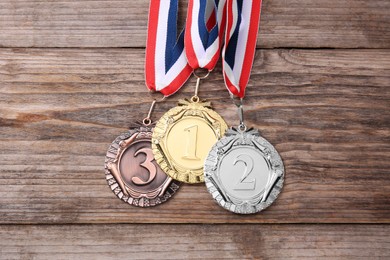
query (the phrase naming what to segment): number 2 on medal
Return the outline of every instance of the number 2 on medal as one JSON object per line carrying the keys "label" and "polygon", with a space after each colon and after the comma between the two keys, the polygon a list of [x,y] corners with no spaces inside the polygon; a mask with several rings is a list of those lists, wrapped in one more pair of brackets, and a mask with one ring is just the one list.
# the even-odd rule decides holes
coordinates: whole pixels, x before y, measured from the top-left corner
{"label": "number 2 on medal", "polygon": [[187,136],[187,143],[185,152],[183,158],[182,156],[183,159],[194,160],[199,160],[201,159],[196,156],[196,149],[197,139],[198,127],[197,125],[194,125],[187,127],[183,130],[188,133]]}
{"label": "number 2 on medal", "polygon": [[235,165],[239,162],[243,162],[245,164],[245,168],[244,173],[237,184],[234,189],[237,190],[254,190],[255,188],[256,183],[256,179],[250,180],[251,181],[246,181],[246,180],[253,170],[254,165],[253,158],[247,154],[241,154],[236,157],[236,158],[233,163],[233,165]]}
{"label": "number 2 on medal", "polygon": [[156,176],[157,172],[157,168],[156,167],[152,162],[154,159],[154,157],[151,149],[146,147],[137,151],[134,155],[136,158],[138,154],[142,153],[146,155],[145,161],[140,164],[141,166],[149,171],[149,176],[148,180],[144,181],[138,177],[137,176],[133,177],[132,176],[132,181],[136,184],[140,185],[144,185],[148,184],[153,181]]}

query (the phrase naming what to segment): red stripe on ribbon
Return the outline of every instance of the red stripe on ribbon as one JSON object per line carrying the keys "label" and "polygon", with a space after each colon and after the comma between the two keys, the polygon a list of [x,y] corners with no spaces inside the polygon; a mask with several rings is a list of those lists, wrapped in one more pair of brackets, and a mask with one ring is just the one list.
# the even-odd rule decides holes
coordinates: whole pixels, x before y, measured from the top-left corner
{"label": "red stripe on ribbon", "polygon": [[185,83],[191,75],[193,70],[190,66],[186,66],[176,77],[171,83],[161,90],[160,91],[164,96],[168,96],[172,95],[177,92],[180,88],[177,88],[178,85],[182,85],[184,81]]}
{"label": "red stripe on ribbon", "polygon": [[[233,6],[237,4],[237,0],[227,0],[227,27],[225,37],[225,44],[224,51],[226,51],[227,47],[230,43],[230,34],[233,29],[239,28],[238,38],[240,39],[240,34],[245,34],[245,28],[248,28],[247,32],[248,32],[247,36],[241,36],[242,37],[246,37],[246,43],[241,68],[232,68],[225,62],[223,62],[223,71],[225,84],[231,94],[240,98],[244,98],[246,88],[249,80],[250,74],[253,64],[258,32],[259,23],[260,21],[261,6],[262,0],[256,0],[242,2],[243,8],[250,8],[250,17],[243,17],[241,12],[234,12]],[[240,16],[241,16],[241,24],[233,24],[234,18]],[[238,66],[235,61],[234,66]],[[230,68],[225,68],[226,65]],[[226,72],[230,70],[230,73]],[[229,78],[230,75],[233,78]],[[242,46],[237,46],[238,48]]]}
{"label": "red stripe on ribbon", "polygon": [[186,27],[185,29],[186,31],[184,41],[187,59],[190,66],[194,69],[200,68],[199,67],[199,65],[197,57],[194,48],[192,41],[191,34],[192,21],[197,22],[197,19],[193,20],[193,16],[192,13],[194,2],[193,0],[189,0],[188,6],[187,17]]}
{"label": "red stripe on ribbon", "polygon": [[225,84],[227,88],[228,88],[230,93],[235,96],[242,98],[244,96],[240,96],[240,93],[234,85],[235,84],[232,84],[228,77],[224,77]]}
{"label": "red stripe on ribbon", "polygon": [[179,37],[176,36],[177,24],[178,0],[150,0],[148,30],[145,60],[145,79],[148,89],[161,92],[166,96],[172,95],[180,89],[192,73],[192,69],[188,64],[185,53],[184,46],[184,32],[180,33]]}
{"label": "red stripe on ribbon", "polygon": [[[219,58],[220,54],[221,45],[223,40],[223,36],[225,27],[225,19],[223,14],[222,20],[218,21],[219,18],[218,15],[221,10],[217,9],[221,6],[223,6],[222,12],[226,11],[225,10],[225,0],[221,0],[216,8],[214,8],[209,17],[193,17],[193,14],[195,3],[198,3],[199,8],[204,8],[204,2],[201,0],[189,0],[188,6],[185,39],[184,43],[185,43],[186,54],[189,64],[194,70],[200,68],[204,68],[209,70],[209,71],[213,70]],[[204,20],[202,19],[207,19],[205,25],[208,32],[209,32],[217,26],[219,38],[213,39],[218,42],[217,50],[215,51],[211,48],[204,49],[203,43],[199,42],[198,36],[200,39],[202,36],[199,30],[201,30],[198,25],[199,25],[199,18],[203,24]],[[211,45],[212,38],[209,39]],[[220,21],[220,29],[218,27]],[[216,4],[213,0],[207,0],[212,1]]]}
{"label": "red stripe on ribbon", "polygon": [[260,15],[261,7],[261,0],[259,0],[260,3],[252,3],[252,7],[250,20],[250,24],[247,41],[245,55],[241,75],[239,83],[240,89],[239,97],[242,98],[245,96],[245,92],[249,79],[251,71],[253,64],[256,47],[257,38],[259,27]]}
{"label": "red stripe on ribbon", "polygon": [[211,15],[207,21],[206,26],[207,30],[209,31],[214,27],[217,22],[216,16],[215,12],[212,12]]}

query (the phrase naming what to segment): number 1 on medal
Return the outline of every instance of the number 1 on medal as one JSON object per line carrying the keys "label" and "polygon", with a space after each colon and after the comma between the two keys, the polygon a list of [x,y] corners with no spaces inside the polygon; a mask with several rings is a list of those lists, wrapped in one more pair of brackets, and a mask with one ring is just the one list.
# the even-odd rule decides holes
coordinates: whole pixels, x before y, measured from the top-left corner
{"label": "number 1 on medal", "polygon": [[187,136],[187,143],[185,152],[183,158],[182,156],[183,159],[194,160],[199,160],[201,159],[196,156],[196,149],[197,139],[198,127],[197,125],[193,125],[184,129],[184,131],[188,133]]}

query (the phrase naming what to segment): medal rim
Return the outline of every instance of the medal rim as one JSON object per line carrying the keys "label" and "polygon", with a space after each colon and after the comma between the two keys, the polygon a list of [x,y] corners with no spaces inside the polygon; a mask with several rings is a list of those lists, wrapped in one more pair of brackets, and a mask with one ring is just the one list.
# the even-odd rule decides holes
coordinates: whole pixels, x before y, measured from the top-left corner
{"label": "medal rim", "polygon": [[[180,122],[184,118],[193,118],[205,120],[209,127],[212,129],[218,140],[222,137],[228,128],[228,127],[222,116],[212,109],[210,103],[202,101],[196,102],[185,100],[179,100],[179,104],[166,112],[157,122],[152,135],[152,150],[156,159],[156,161],[164,172],[169,176],[178,181],[191,184],[204,183],[204,167],[195,170],[182,167],[183,166],[174,165],[173,159],[169,159],[170,153],[168,152],[163,152],[167,150],[166,143],[167,136],[176,123]],[[212,124],[208,123],[204,117],[198,115],[199,112],[194,112],[197,111],[204,112],[219,123],[219,128],[215,128]],[[173,121],[169,119],[183,112],[187,113],[178,119]]]}
{"label": "medal rim", "polygon": [[[141,193],[140,197],[135,197],[130,194],[126,195],[120,186],[120,185],[109,169],[109,164],[112,163],[119,170],[120,160],[127,149],[133,144],[144,141],[145,142],[152,142],[153,127],[150,127],[140,124],[140,126],[131,127],[128,131],[121,134],[110,144],[106,154],[104,167],[105,169],[105,175],[107,183],[110,188],[117,197],[123,201],[133,206],[142,207],[151,207],[159,205],[165,202],[175,194],[180,187],[180,183],[167,175],[166,180],[156,188],[147,192],[147,193],[138,191],[129,186],[123,179],[122,182],[126,187],[135,192]],[[120,143],[123,141],[128,140],[135,135],[143,134],[142,133],[148,134],[150,136],[143,136],[138,139],[131,141],[131,143],[122,149]],[[164,190],[163,193],[158,195],[153,198],[147,198],[148,194],[157,192],[160,189]],[[116,151],[115,155],[112,150]],[[112,157],[113,154],[115,158]]]}
{"label": "medal rim", "polygon": [[[279,154],[273,145],[260,135],[259,131],[256,129],[250,129],[246,131],[241,131],[231,128],[211,149],[206,159],[204,168],[205,182],[208,191],[219,205],[228,211],[239,214],[254,214],[264,210],[270,206],[278,197],[283,187],[285,174],[284,164]],[[264,191],[258,194],[251,197],[253,198],[260,196],[256,199],[260,199],[254,206],[247,202],[251,199],[248,199],[233,198],[237,201],[242,201],[238,205],[229,198],[225,199],[225,195],[222,194],[221,187],[224,188],[223,184],[218,180],[219,167],[224,156],[234,149],[239,149],[239,146],[246,147],[250,146],[255,149],[261,154],[268,164],[280,171],[281,175],[270,191],[268,193],[267,199],[264,201],[260,201]],[[269,152],[267,159],[262,150],[255,145],[248,142],[242,141],[244,135],[252,142],[254,141],[261,146],[264,146]],[[233,143],[227,150],[222,153],[221,151],[228,143]],[[224,193],[229,194],[226,190]]]}

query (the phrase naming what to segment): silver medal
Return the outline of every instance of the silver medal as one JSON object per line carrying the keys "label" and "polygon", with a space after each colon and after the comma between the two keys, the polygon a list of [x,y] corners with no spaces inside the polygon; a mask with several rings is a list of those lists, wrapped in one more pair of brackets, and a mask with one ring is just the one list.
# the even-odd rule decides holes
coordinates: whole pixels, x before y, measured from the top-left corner
{"label": "silver medal", "polygon": [[283,163],[281,158],[276,150],[265,138],[261,137],[259,131],[252,128],[248,130],[244,122],[244,117],[242,99],[236,101],[233,96],[232,98],[238,109],[238,115],[241,122],[237,128],[233,127],[226,132],[225,136],[218,141],[212,148],[209,153],[204,165],[205,182],[208,190],[219,205],[228,210],[240,214],[251,214],[259,212],[263,210],[272,204],[280,193],[283,186],[285,172]]}
{"label": "silver medal", "polygon": [[204,168],[205,176],[205,182],[208,190],[216,201],[224,208],[235,213],[244,214],[250,214],[260,212],[272,204],[279,194],[282,188],[284,179],[284,167],[281,158],[276,150],[267,140],[260,136],[259,131],[254,129],[244,130],[231,128],[222,139],[213,146],[206,159]]}

